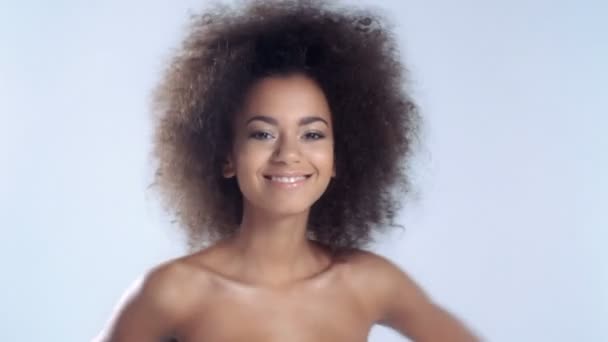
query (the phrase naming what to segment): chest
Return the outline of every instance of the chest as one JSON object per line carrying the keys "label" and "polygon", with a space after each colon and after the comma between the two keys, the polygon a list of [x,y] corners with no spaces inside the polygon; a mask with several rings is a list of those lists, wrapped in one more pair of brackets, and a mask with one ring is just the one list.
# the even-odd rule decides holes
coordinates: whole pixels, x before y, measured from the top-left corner
{"label": "chest", "polygon": [[264,341],[265,342],[283,341],[303,342],[344,341],[353,342],[366,341],[373,322],[368,311],[361,301],[360,295],[347,286],[334,284],[333,286],[315,286],[295,289],[287,293],[279,293],[227,287],[217,289],[213,297],[192,314],[181,330],[182,340],[189,342],[207,341],[250,342]]}

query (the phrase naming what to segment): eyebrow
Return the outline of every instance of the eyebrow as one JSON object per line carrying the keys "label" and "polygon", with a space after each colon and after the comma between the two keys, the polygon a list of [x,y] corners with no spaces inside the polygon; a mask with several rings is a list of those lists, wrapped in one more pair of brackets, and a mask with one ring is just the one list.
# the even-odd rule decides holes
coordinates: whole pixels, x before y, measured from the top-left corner
{"label": "eyebrow", "polygon": [[[278,126],[278,121],[275,119],[271,117],[262,115],[257,115],[250,118],[246,121],[245,125],[247,125],[251,122],[257,120],[265,122],[272,125]],[[309,124],[318,121],[325,123],[325,125],[329,127],[329,126],[328,122],[324,119],[318,116],[306,116],[308,117],[304,117],[299,120],[298,125],[301,126]]]}

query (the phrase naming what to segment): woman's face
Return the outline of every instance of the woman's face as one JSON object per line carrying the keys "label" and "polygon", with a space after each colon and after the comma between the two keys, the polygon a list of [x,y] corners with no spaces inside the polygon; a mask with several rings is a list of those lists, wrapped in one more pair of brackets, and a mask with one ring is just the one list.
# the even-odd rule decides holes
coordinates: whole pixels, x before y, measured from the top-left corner
{"label": "woman's face", "polygon": [[236,176],[239,186],[244,198],[244,204],[266,212],[282,215],[306,212],[314,202],[321,197],[335,173],[334,164],[334,143],[330,109],[324,94],[318,85],[312,79],[300,74],[285,76],[276,76],[264,78],[255,83],[247,94],[242,109],[235,118],[233,149],[224,171],[224,177]]}

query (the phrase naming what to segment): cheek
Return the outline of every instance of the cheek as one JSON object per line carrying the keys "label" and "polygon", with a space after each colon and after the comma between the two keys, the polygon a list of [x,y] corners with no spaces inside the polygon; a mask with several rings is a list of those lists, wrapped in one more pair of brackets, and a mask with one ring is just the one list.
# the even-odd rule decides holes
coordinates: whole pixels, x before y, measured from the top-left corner
{"label": "cheek", "polygon": [[329,144],[328,145],[318,146],[309,150],[309,160],[320,169],[325,170],[330,170],[333,168],[334,158],[333,145]]}
{"label": "cheek", "polygon": [[262,144],[249,144],[245,143],[240,145],[237,151],[236,156],[237,172],[246,177],[252,175],[257,170],[265,164],[272,153],[272,149],[270,146],[266,146]]}
{"label": "cheek", "polygon": [[242,146],[236,155],[236,179],[239,187],[244,197],[249,198],[258,191],[258,185],[259,181],[258,176],[258,172],[260,168],[265,162],[264,154],[257,148],[253,149]]}

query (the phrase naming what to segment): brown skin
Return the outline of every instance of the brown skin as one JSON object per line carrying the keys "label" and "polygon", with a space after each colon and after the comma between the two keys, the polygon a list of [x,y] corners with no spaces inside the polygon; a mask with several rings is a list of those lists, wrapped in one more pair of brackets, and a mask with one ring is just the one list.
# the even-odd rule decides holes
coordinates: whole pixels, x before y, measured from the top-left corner
{"label": "brown skin", "polygon": [[[199,252],[163,264],[151,271],[139,287],[134,290],[107,332],[104,341],[168,341],[172,337],[179,341],[295,341],[365,341],[373,324],[380,324],[391,327],[415,341],[479,341],[476,337],[451,315],[434,304],[406,274],[388,260],[373,253],[361,250],[333,259],[326,246],[309,239],[306,234],[310,206],[320,197],[335,174],[331,114],[324,94],[314,81],[301,74],[282,77],[269,77],[257,82],[250,91],[234,124],[234,145],[224,169],[224,177],[237,177],[244,199],[243,219],[238,233]],[[297,189],[281,188],[263,176],[294,171],[312,175]],[[301,119],[314,116],[319,119],[302,124]],[[262,120],[249,120],[258,116],[265,116]]]}

